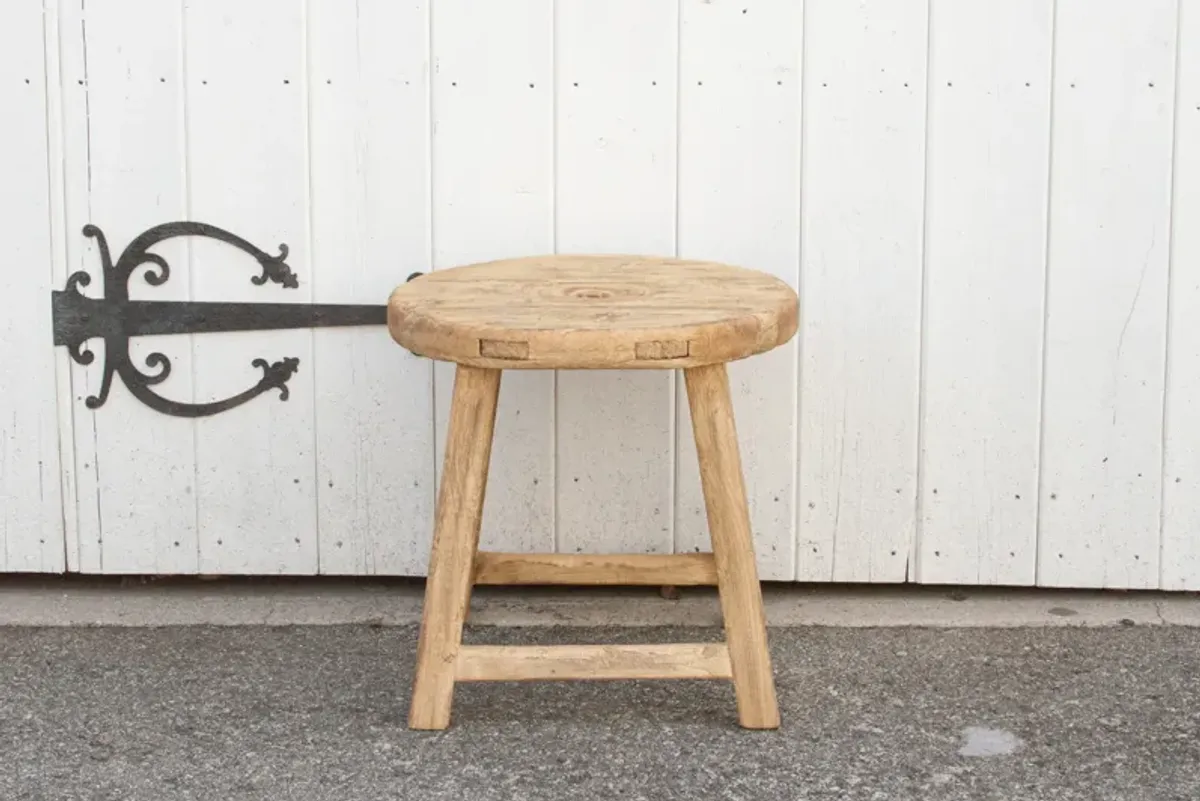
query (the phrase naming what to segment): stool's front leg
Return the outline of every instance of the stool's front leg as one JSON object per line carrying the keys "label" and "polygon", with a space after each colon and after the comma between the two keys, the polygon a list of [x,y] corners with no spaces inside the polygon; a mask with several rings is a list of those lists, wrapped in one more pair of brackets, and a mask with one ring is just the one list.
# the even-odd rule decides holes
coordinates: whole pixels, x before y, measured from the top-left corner
{"label": "stool's front leg", "polygon": [[737,702],[739,722],[745,728],[764,729],[778,728],[780,723],[767,639],[766,628],[726,367],[723,363],[685,369],[685,378],[704,494]]}
{"label": "stool's front leg", "polygon": [[501,371],[458,365],[456,373],[423,610],[409,720],[410,729],[443,729],[449,726],[457,660],[470,592],[485,492]]}

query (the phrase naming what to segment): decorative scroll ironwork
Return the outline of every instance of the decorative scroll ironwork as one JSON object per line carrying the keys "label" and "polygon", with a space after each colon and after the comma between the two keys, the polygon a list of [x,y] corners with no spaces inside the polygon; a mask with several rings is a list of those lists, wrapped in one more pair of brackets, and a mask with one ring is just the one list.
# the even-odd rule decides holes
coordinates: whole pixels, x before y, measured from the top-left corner
{"label": "decorative scroll ironwork", "polygon": [[145,359],[145,373],[131,359],[129,342],[135,336],[281,329],[311,327],[377,325],[386,323],[386,305],[141,301],[129,299],[128,283],[136,270],[145,266],[144,281],[153,286],[162,286],[170,276],[170,266],[162,255],[149,251],[154,246],[173,237],[200,236],[223,241],[254,258],[262,271],[249,279],[259,287],[269,282],[294,290],[300,283],[287,262],[288,246],[281,243],[278,255],[271,255],[238,236],[212,225],[198,222],[173,222],[154,226],[133,239],[114,264],[105,234],[95,225],[84,225],[83,235],[96,239],[102,262],[103,298],[86,297],[79,288],[90,285],[91,277],[85,270],[71,274],[64,289],[52,291],[54,344],[66,346],[73,361],[88,366],[96,358],[86,343],[95,337],[104,339],[104,363],[100,390],[85,401],[88,408],[97,409],[107,401],[115,374],[139,401],[161,413],[183,417],[207,416],[232,409],[270,390],[278,388],[281,400],[288,400],[287,381],[298,371],[299,358],[287,357],[273,362],[257,357],[250,364],[263,372],[257,384],[231,397],[209,403],[185,403],[165,398],[150,388],[168,378],[172,364],[165,354],[153,351]]}

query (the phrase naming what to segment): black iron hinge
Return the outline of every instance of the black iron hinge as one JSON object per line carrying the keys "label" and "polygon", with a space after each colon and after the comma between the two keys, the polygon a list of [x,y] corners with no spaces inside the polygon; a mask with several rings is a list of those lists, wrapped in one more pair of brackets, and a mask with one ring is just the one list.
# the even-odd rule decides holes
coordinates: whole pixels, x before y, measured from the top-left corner
{"label": "black iron hinge", "polygon": [[[161,286],[171,277],[167,260],[149,248],[174,237],[201,236],[226,242],[257,260],[262,273],[249,278],[254,285],[276,284],[289,289],[299,288],[299,281],[286,261],[289,247],[281,243],[278,255],[270,255],[239,236],[212,225],[198,222],[171,222],[152,227],[135,238],[113,263],[105,235],[96,225],[85,225],[83,235],[96,239],[102,262],[103,298],[86,297],[79,289],[90,284],[91,276],[83,270],[69,276],[64,290],[52,291],[54,345],[66,346],[73,361],[87,366],[96,358],[85,344],[94,337],[104,339],[104,362],[100,391],[86,399],[87,408],[97,409],[107,401],[114,374],[144,404],[164,414],[185,417],[207,416],[232,409],[276,387],[282,401],[288,398],[287,380],[298,370],[299,358],[288,357],[272,362],[256,357],[251,364],[264,373],[255,385],[232,397],[208,403],[185,403],[164,398],[150,388],[169,377],[172,362],[161,351],[146,356],[145,366],[155,372],[146,373],[132,363],[129,342],[135,336],[386,324],[386,305],[362,305],[172,301],[141,301],[129,299],[128,282],[136,269],[145,266],[144,280],[152,286]],[[408,280],[422,274],[410,273]]]}

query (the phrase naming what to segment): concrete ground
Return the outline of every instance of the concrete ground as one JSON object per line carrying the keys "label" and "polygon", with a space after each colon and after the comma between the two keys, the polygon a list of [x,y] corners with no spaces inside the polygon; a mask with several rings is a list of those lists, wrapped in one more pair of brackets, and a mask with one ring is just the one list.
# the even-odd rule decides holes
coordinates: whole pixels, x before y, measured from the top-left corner
{"label": "concrete ground", "polygon": [[[61,605],[31,626],[32,606],[15,612],[0,584],[0,607],[10,625],[0,629],[0,799],[7,801],[238,799],[415,799],[782,799],[1039,801],[1053,799],[1163,801],[1200,799],[1200,628],[1171,622],[1194,614],[1197,599],[1126,596],[1028,595],[1014,603],[1015,618],[1045,616],[1034,621],[976,620],[961,610],[988,604],[969,592],[887,593],[850,594],[833,603],[823,594],[767,594],[775,610],[771,642],[784,726],[773,733],[738,729],[732,690],[725,682],[599,682],[459,685],[452,729],[442,733],[410,732],[405,726],[416,633],[413,622],[367,619],[323,625],[227,625],[229,614],[195,625],[150,625],[128,607],[159,596],[160,613],[174,607],[180,596],[139,586],[107,595],[86,621],[77,587],[50,589]],[[706,617],[713,601],[705,591],[666,601],[645,592],[594,596],[584,611],[562,593],[484,596],[466,635],[470,642],[517,643],[714,640],[722,636]],[[295,590],[277,616],[299,618],[320,599]],[[592,624],[601,609],[631,608],[634,625]],[[797,626],[792,617],[823,603],[827,615]],[[402,609],[406,591],[378,590]],[[550,617],[519,620],[534,607],[553,610]],[[211,600],[226,589],[192,590]]]}

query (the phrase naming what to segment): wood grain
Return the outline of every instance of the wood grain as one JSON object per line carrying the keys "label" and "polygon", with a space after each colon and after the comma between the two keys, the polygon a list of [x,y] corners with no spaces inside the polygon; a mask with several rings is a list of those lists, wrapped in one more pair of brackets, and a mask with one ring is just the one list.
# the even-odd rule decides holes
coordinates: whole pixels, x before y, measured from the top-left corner
{"label": "wood grain", "polygon": [[[417,3],[363,2],[349,10],[342,0],[313,0],[308,3],[308,51],[312,74],[325,77],[309,83],[310,134],[311,280],[314,303],[378,303],[394,285],[396,263],[421,272],[430,269],[428,137],[430,125],[428,87],[422,77],[429,61],[427,8]],[[322,329],[313,333],[317,487],[315,492],[320,572],[324,575],[421,575],[426,570],[431,521],[436,501],[432,364],[399,350],[377,326]]]}
{"label": "wood grain", "polygon": [[721,364],[685,370],[685,379],[719,584],[719,591],[736,692],[739,721],[743,727],[760,729],[777,728],[780,724],[756,563],[726,367]]}
{"label": "wood grain", "polygon": [[903,582],[908,575],[915,535],[920,374],[928,1],[858,2],[807,0],[804,4],[804,101],[800,284],[805,296],[798,413],[798,529],[796,581]]}
{"label": "wood grain", "polygon": [[460,647],[462,627],[467,610],[485,492],[501,372],[462,366],[457,368],[436,517],[435,530],[425,594],[409,720],[410,729],[444,729],[449,725],[454,685],[454,663]]}
{"label": "wood grain", "polygon": [[474,583],[480,585],[669,585],[687,586],[715,585],[717,577],[714,559],[710,553],[675,554],[531,554],[481,552],[476,556]]}
{"label": "wood grain", "polygon": [[[619,255],[566,255],[508,259],[436,271],[396,287],[389,300],[388,323],[393,339],[412,352],[435,359],[501,369],[591,368],[681,368],[739,359],[775,348],[795,335],[798,323],[798,297],[789,284],[764,272],[709,262]],[[499,350],[487,341],[509,343]],[[512,343],[526,343],[525,350]]]}
{"label": "wood grain", "polygon": [[[1038,586],[1153,589],[1160,582],[1163,418],[1171,216],[1173,113],[1177,4],[1172,0],[1145,0],[1134,5],[1116,0],[1060,0],[1056,6],[1050,202],[1037,575]],[[1195,223],[1179,217],[1180,226]]]}
{"label": "wood grain", "polygon": [[923,408],[916,580],[920,583],[1030,585],[1035,581],[1037,496],[1048,184],[1053,6],[1040,0],[966,0],[940,6],[930,21],[929,138],[940,145],[928,151]]}
{"label": "wood grain", "polygon": [[1200,492],[1196,491],[1200,480],[1200,324],[1200,226],[1183,222],[1200,220],[1200,17],[1194,4],[1180,16],[1178,73],[1179,79],[1175,137],[1173,214],[1166,398],[1164,442],[1164,486],[1160,586],[1166,590],[1200,590]]}
{"label": "wood grain", "polygon": [[[0,386],[6,390],[0,394],[0,483],[4,498],[0,505],[0,572],[35,572],[58,573],[65,569],[63,488],[71,482],[60,480],[60,437],[69,447],[71,431],[60,429],[59,407],[68,422],[72,395],[67,387],[56,388],[55,356],[66,362],[66,353],[51,354],[48,348],[32,347],[34,333],[48,342],[52,324],[48,293],[62,285],[56,275],[52,285],[53,238],[51,224],[52,202],[47,179],[47,85],[42,35],[43,10],[30,4],[7,7],[0,33],[0,106],[7,110],[4,147],[0,149],[0,171],[6,187],[4,242],[9,267],[0,271]],[[152,523],[141,530],[153,537]]]}
{"label": "wood grain", "polygon": [[[102,410],[88,410],[83,399],[99,390],[102,374],[100,351],[90,366],[71,365],[73,387],[56,389],[74,400],[76,486],[78,490],[79,536],[73,568],[87,573],[142,574],[198,572],[203,522],[218,529],[220,511],[231,511],[237,526],[248,526],[263,558],[251,567],[222,563],[229,573],[278,573],[287,546],[305,525],[287,515],[297,504],[275,500],[296,488],[262,490],[259,481],[270,458],[259,437],[265,422],[241,417],[229,442],[256,439],[254,447],[220,447],[226,438],[198,422],[166,424],[162,416],[138,402],[122,403],[120,381]],[[203,101],[190,106],[186,132],[181,112],[184,94],[180,55],[161,48],[128,46],[129,32],[143,26],[177,42],[183,23],[180,5],[136,2],[83,8],[60,4],[62,31],[87,29],[87,37],[62,36],[64,79],[78,91],[63,94],[64,128],[85,134],[64,152],[67,245],[72,270],[87,269],[97,287],[100,261],[96,248],[79,235],[82,224],[95,222],[109,235],[114,259],[131,237],[155,224],[171,220],[224,215],[211,209],[207,179],[189,180],[180,166],[185,154],[204,156],[187,144],[190,136],[219,143],[223,131],[210,124]],[[138,336],[129,342],[132,362],[140,367],[150,352],[161,352],[171,360],[171,374],[157,390],[174,399],[214,399],[212,380],[249,378],[229,395],[251,386],[262,373],[249,365],[254,356],[221,362],[220,370],[194,360],[191,335]],[[127,282],[131,299],[180,302],[208,290],[207,298],[244,299],[212,289],[212,274],[235,275],[242,264],[224,243],[210,242],[221,261],[230,259],[239,266],[192,273],[188,244],[175,238],[152,248],[171,265],[170,279],[157,288],[136,277]],[[218,160],[205,174],[226,185],[224,169],[240,172],[241,145],[263,129],[248,132]],[[231,492],[208,495],[214,477],[230,476]],[[265,508],[277,527],[257,529],[256,512]],[[276,183],[272,165],[262,165],[261,176],[290,194],[287,183]],[[221,453],[199,470],[197,450]],[[265,214],[237,228],[250,238]],[[293,417],[292,446],[306,424]],[[283,152],[292,138],[281,132],[275,152]],[[287,118],[271,100],[263,99],[260,106]],[[209,538],[234,543],[228,529]],[[191,249],[202,260],[212,253],[201,246]],[[88,77],[81,88],[74,79],[84,67]],[[247,14],[239,24],[252,28],[255,14]],[[208,14],[207,7],[188,16],[200,21]],[[41,325],[21,333],[26,336],[50,329]],[[287,13],[274,7],[264,13],[280,13],[282,26]],[[170,503],[147,502],[149,498],[172,498]],[[5,497],[19,491],[5,483]]]}
{"label": "wood grain", "polygon": [[458,681],[506,681],[660,679],[729,679],[731,675],[729,652],[724,643],[686,644],[616,645],[615,644],[540,646],[464,646],[459,650],[455,674]]}
{"label": "wood grain", "polygon": [[[243,4],[237,0],[214,0],[189,6],[183,20],[188,86],[186,115],[180,107],[161,122],[168,131],[184,123],[187,164],[196,165],[186,176],[186,217],[225,224],[245,238],[270,251],[276,243],[289,243],[288,264],[302,280],[285,294],[287,302],[312,303],[313,269],[308,198],[309,176],[307,9],[288,0]],[[195,422],[196,463],[174,473],[185,483],[194,481],[200,572],[219,574],[317,574],[319,567],[316,503],[316,392],[312,330],[295,329],[193,337],[192,376],[195,399],[227,397],[253,385],[262,375],[251,363],[262,356],[299,358],[300,369],[289,379],[286,409],[276,400],[248,404]],[[246,279],[246,262],[218,241],[195,236],[178,243],[190,255],[180,262],[190,267],[190,285],[196,299],[217,299],[251,303],[284,299],[284,290],[257,286]],[[129,148],[128,132],[140,126],[111,121],[112,149],[136,161],[146,157],[140,148]],[[141,461],[151,450],[138,448],[123,453],[102,448],[100,462]],[[168,191],[161,179],[172,159],[147,174],[144,197]],[[165,434],[180,428],[163,426],[162,417],[135,424],[130,406],[129,428]],[[189,283],[186,272],[163,285],[182,291]],[[165,384],[164,395],[188,397],[189,389],[172,390]],[[162,211],[144,217],[148,225],[166,220]],[[105,50],[116,54],[122,39],[115,35]],[[109,180],[123,185],[129,178],[118,171]],[[159,75],[137,69],[155,86]],[[155,449],[183,447],[162,442]],[[190,498],[186,492],[161,497]],[[178,365],[171,378],[187,368]],[[124,24],[137,25],[137,15]]]}

